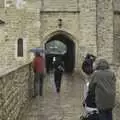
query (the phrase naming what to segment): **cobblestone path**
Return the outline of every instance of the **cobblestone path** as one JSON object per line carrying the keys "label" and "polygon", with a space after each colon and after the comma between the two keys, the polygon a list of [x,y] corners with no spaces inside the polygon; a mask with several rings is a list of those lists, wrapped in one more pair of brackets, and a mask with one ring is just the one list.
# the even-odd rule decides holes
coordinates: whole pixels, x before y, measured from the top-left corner
{"label": "cobblestone path", "polygon": [[[70,76],[64,75],[62,79],[62,83],[60,95],[56,93],[52,74],[49,74],[44,81],[44,93],[42,97],[39,96],[32,100],[29,105],[28,107],[22,116],[23,117],[19,120],[80,120],[79,118],[81,114],[84,114],[84,110],[82,106],[83,93],[83,89],[84,81],[79,77]],[[115,116],[114,120],[120,120],[117,118],[120,118],[120,109],[118,105],[115,110],[115,112],[114,116]]]}

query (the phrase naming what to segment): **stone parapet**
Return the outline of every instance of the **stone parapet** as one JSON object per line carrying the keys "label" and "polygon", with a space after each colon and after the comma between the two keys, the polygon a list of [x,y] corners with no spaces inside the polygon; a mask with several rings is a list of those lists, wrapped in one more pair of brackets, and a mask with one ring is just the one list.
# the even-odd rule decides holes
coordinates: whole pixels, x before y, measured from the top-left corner
{"label": "stone parapet", "polygon": [[20,112],[21,108],[25,106],[25,103],[29,100],[30,100],[32,85],[31,81],[33,80],[32,77],[33,76],[32,73],[31,65],[29,64],[27,64],[23,66],[4,75],[0,77],[0,120],[17,120],[17,118]]}

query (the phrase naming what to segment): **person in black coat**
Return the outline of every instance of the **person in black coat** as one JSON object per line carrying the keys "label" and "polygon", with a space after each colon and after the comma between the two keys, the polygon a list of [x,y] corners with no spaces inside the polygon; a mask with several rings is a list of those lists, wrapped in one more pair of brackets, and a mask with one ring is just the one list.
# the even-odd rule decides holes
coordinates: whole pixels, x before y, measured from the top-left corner
{"label": "person in black coat", "polygon": [[87,54],[84,61],[82,65],[82,69],[85,74],[89,76],[90,75],[93,73],[93,62],[95,61],[96,57],[95,56],[91,54]]}
{"label": "person in black coat", "polygon": [[87,75],[85,79],[85,83],[86,81],[84,88],[84,96],[83,105],[86,111],[86,116],[82,116],[81,120],[99,120],[98,115],[98,110],[96,106],[95,99],[95,90],[94,86],[91,90],[93,92],[89,92],[89,84],[91,76],[94,71],[93,68],[93,64],[96,58],[95,56],[91,54],[87,54],[84,61],[82,65],[82,68],[83,72]]}
{"label": "person in black coat", "polygon": [[60,60],[56,60],[54,63],[54,80],[56,88],[57,93],[59,93],[60,92],[61,84],[62,75],[64,71],[64,62]]}

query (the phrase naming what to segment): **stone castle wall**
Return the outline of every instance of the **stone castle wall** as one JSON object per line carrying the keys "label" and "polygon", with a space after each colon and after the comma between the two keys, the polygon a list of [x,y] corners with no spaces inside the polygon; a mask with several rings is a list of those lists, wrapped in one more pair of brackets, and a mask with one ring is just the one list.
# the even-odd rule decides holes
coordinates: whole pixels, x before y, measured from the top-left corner
{"label": "stone castle wall", "polygon": [[[34,4],[33,6],[21,8],[19,9],[15,7],[17,6],[12,6],[4,8],[0,8],[0,19],[5,21],[5,23],[4,25],[0,25],[0,36],[1,34],[0,41],[0,60],[0,64],[1,68],[0,71],[2,71],[2,69],[7,68],[16,67],[16,65],[21,65],[25,64],[31,60],[31,54],[27,51],[31,48],[35,47],[39,47],[40,42],[39,37],[40,21],[39,14],[40,8],[36,8]],[[23,40],[23,51],[24,49],[23,55],[24,53],[23,57],[17,57],[17,40],[20,38],[24,39]]]}
{"label": "stone castle wall", "polygon": [[114,0],[114,22],[113,20],[114,24],[114,54],[113,55],[114,63],[118,65],[116,69],[117,82],[116,87],[117,87],[116,91],[117,89],[117,98],[116,98],[120,103],[120,1],[118,0]]}
{"label": "stone castle wall", "polygon": [[[49,35],[55,32],[56,31],[61,31],[69,33],[73,38],[73,42],[75,43],[76,49],[75,47],[76,55],[75,53],[76,59],[76,68],[80,69],[80,66],[82,61],[84,57],[87,52],[90,52],[96,55],[97,48],[96,47],[96,4],[95,0],[93,0],[90,2],[89,0],[83,1],[85,0],[79,0],[76,2],[75,0],[71,0],[61,1],[57,0],[53,2],[52,0],[45,0],[43,4],[44,5],[41,12],[41,26],[40,33],[41,45],[44,46],[44,44],[49,38]],[[62,19],[62,26],[63,27],[59,28],[58,23],[58,19]],[[47,37],[48,39],[45,38]],[[67,8],[66,6],[67,4]],[[44,41],[45,39],[45,42]]]}
{"label": "stone castle wall", "polygon": [[116,99],[120,104],[120,66],[119,66],[116,71],[117,80],[116,85],[116,89],[117,95]]}
{"label": "stone castle wall", "polygon": [[[71,35],[76,46],[76,68],[80,69],[83,58],[88,51],[96,55],[105,57],[110,62],[116,63],[114,62],[120,63],[119,58],[119,53],[120,51],[119,46],[120,22],[119,24],[120,18],[120,14],[115,14],[113,20],[113,7],[112,0],[97,0],[53,0],[42,0],[42,4],[36,0],[27,0],[25,5],[18,9],[16,8],[15,4],[7,8],[4,8],[3,2],[5,1],[1,0],[0,3],[0,19],[6,22],[4,25],[0,25],[0,71],[4,72],[4,68],[10,68],[11,70],[18,65],[22,65],[27,63],[31,60],[31,56],[28,50],[33,47],[37,47],[42,46],[44,47],[45,42],[52,36],[55,31],[62,31]],[[27,65],[15,71],[11,72],[5,76],[0,76],[0,120],[5,120],[9,119],[11,120],[15,119],[18,114],[20,110],[21,105],[27,100],[28,96],[28,84],[29,70],[29,66]],[[17,42],[18,38],[23,38],[24,42],[24,57],[18,58],[16,54],[17,52]],[[117,100],[120,100],[120,96],[119,98],[120,92],[120,70],[119,66],[115,68],[117,79]],[[114,10],[119,11],[120,7],[119,0],[115,0],[116,2],[114,5]],[[62,28],[58,28],[58,19],[62,19]],[[115,33],[114,40],[113,37],[113,32]],[[41,9],[41,4],[43,5]],[[114,24],[114,29],[112,28]]]}
{"label": "stone castle wall", "polygon": [[[21,7],[16,8],[15,4],[15,0],[11,0],[11,6],[5,8],[1,8],[0,13],[1,11],[0,18],[4,20],[5,20],[6,24],[4,26],[0,26],[2,29],[0,30],[2,35],[0,42],[1,42],[0,47],[0,51],[2,51],[0,57],[2,58],[0,62],[1,68],[6,68],[7,66],[20,65],[24,64],[29,61],[31,57],[29,52],[27,51],[31,48],[34,47],[44,46],[45,41],[47,41],[46,38],[48,36],[56,31],[65,31],[65,32],[70,34],[74,38],[73,40],[76,46],[76,55],[75,53],[76,59],[76,67],[80,67],[83,59],[87,52],[90,52],[96,55],[103,56],[110,60],[110,62],[112,61],[113,47],[113,14],[112,1],[106,1],[104,0],[101,2],[94,0],[85,0],[87,1],[81,0],[67,0],[65,1],[61,0],[61,1],[57,0],[53,2],[52,0],[44,0],[40,2],[41,1],[35,0],[36,1],[30,0],[31,1],[26,0],[26,3]],[[24,57],[17,57],[17,41],[19,38],[23,38],[24,44]],[[58,19],[62,19],[62,28],[58,28]],[[3,49],[7,49],[5,50],[3,52]],[[12,4],[13,1],[14,4]],[[41,9],[41,14],[40,12]]]}
{"label": "stone castle wall", "polygon": [[96,38],[97,42],[98,56],[101,56],[105,58],[111,63],[113,62],[113,1],[111,0],[98,0],[97,3],[97,32],[96,30],[97,34],[97,40]]}
{"label": "stone castle wall", "polygon": [[114,0],[113,2],[115,12],[116,11],[120,11],[120,1],[119,0]]}
{"label": "stone castle wall", "polygon": [[[50,36],[48,35],[53,33],[52,32],[61,30],[67,32],[71,34],[75,40],[73,38],[73,40],[76,45],[76,55],[75,53],[76,59],[76,67],[81,66],[81,63],[83,59],[83,55],[84,57],[88,51],[89,52],[99,56],[105,57],[111,64],[113,60],[113,6],[112,1],[108,1],[104,0],[102,2],[93,0],[92,1],[86,0],[87,1],[82,0],[78,0],[77,2],[73,0],[69,1],[60,1],[56,0],[53,4],[53,0],[45,0],[47,1],[43,1],[43,6],[41,16],[41,27],[40,32],[41,36],[41,40],[46,40],[46,36]],[[58,27],[58,18],[62,19],[63,24],[62,29]],[[69,7],[65,7],[66,3]],[[80,10],[80,13],[76,12]],[[50,4],[50,6],[47,5]]]}

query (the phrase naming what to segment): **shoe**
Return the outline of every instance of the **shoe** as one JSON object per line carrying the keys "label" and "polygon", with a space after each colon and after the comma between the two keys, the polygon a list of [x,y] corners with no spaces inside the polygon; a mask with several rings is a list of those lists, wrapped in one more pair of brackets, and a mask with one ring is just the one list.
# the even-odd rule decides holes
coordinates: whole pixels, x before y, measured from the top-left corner
{"label": "shoe", "polygon": [[40,96],[43,96],[41,93]]}
{"label": "shoe", "polygon": [[57,93],[60,93],[60,89],[58,87],[57,89]]}
{"label": "shoe", "polygon": [[33,95],[32,98],[36,98],[37,95]]}

